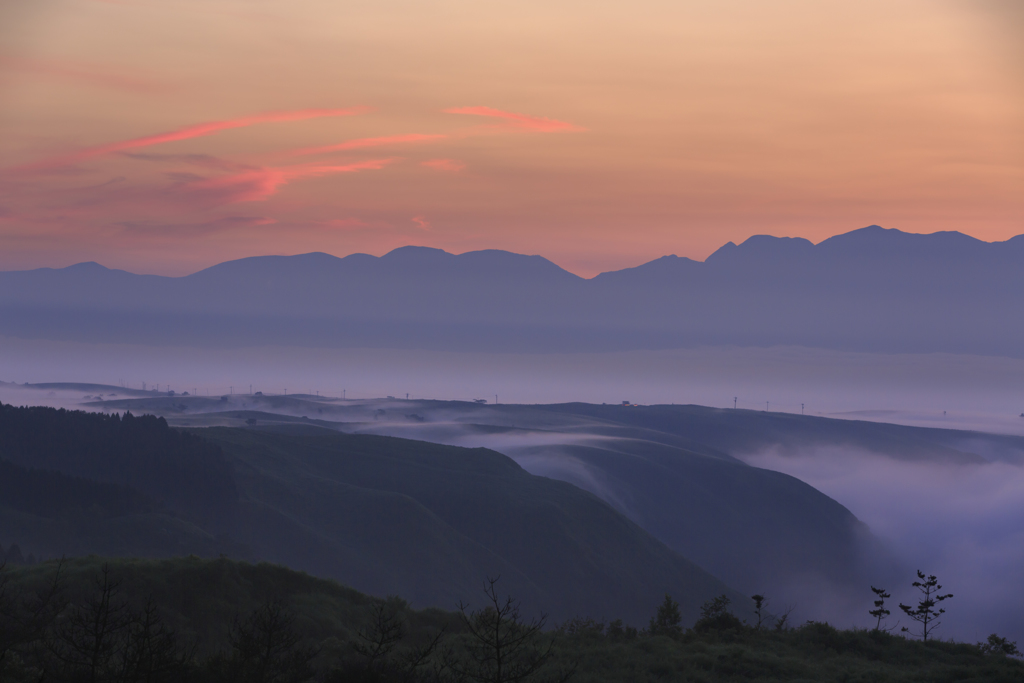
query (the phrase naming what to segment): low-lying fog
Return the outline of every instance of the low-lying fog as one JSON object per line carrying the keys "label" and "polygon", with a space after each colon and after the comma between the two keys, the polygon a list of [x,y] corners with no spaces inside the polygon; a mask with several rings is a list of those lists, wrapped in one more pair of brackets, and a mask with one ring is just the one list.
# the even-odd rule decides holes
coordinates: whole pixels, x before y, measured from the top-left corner
{"label": "low-lying fog", "polygon": [[792,347],[760,348],[709,348],[599,354],[494,354],[375,349],[256,348],[223,350],[42,341],[0,337],[0,382],[90,382],[166,388],[212,395],[261,389],[264,393],[308,393],[352,398],[403,397],[470,400],[479,398],[510,403],[606,402],[683,403],[722,407],[748,408],[806,414],[1024,434],[1024,360],[947,354],[895,355],[852,353]]}
{"label": "low-lying fog", "polygon": [[[1024,602],[1024,457],[1019,453],[1007,461],[992,461],[976,464],[956,464],[898,460],[868,451],[837,446],[812,448],[785,454],[776,449],[752,453],[733,453],[748,464],[789,474],[811,485],[844,505],[869,527],[902,566],[903,581],[893,582],[889,566],[879,572],[879,581],[891,593],[889,625],[909,626],[916,632],[917,626],[900,613],[898,602],[915,605],[920,595],[910,586],[915,568],[938,576],[943,586],[956,597],[944,605],[948,611],[938,635],[977,642],[994,631],[1024,644],[1024,624],[1019,615]],[[557,446],[575,444],[592,445],[608,438],[582,435],[575,428],[566,433],[536,432],[497,434],[456,431],[454,425],[390,428],[382,424],[359,430],[435,441],[470,447],[485,446],[510,456],[531,473],[568,480],[597,494],[628,514],[628,504],[617,499],[614,488],[582,463],[558,454]],[[800,618],[827,619],[841,626],[868,626],[871,594],[867,585],[862,596],[827,594],[833,589],[824,581],[812,585],[791,587],[785,601]],[[537,446],[551,446],[551,452],[538,451]]]}
{"label": "low-lying fog", "polygon": [[[39,342],[0,338],[0,380],[7,382],[89,382],[167,388],[214,396],[230,392],[299,393],[352,398],[395,397],[495,400],[505,403],[593,402],[686,403],[726,407],[761,409],[806,414],[1024,435],[1024,360],[944,355],[909,356],[859,354],[792,348],[754,349],[704,349],[606,354],[539,355],[476,354],[380,350],[275,349],[209,350]],[[978,641],[994,631],[1023,643],[1024,571],[1024,464],[1018,459],[959,465],[899,461],[887,456],[837,445],[792,452],[733,453],[749,464],[791,474],[841,502],[883,539],[905,567],[937,574],[947,590],[953,593],[940,635]],[[381,425],[364,429],[461,445],[485,445],[515,457],[522,447],[571,443],[588,436],[574,429],[515,435],[465,432],[459,424]],[[0,402],[81,407],[82,391],[41,391],[0,384]],[[840,608],[821,616],[842,625],[869,625],[870,592],[865,585],[862,611]],[[916,601],[909,573],[902,584],[885,586],[891,593],[892,624],[899,618],[897,603]],[[536,456],[519,459],[526,469],[545,475],[551,464]]]}
{"label": "low-lying fog", "polygon": [[[808,483],[846,506],[886,543],[906,567],[936,575],[954,598],[943,605],[947,610],[940,636],[980,640],[993,631],[1024,643],[1024,622],[1021,618],[1024,594],[1024,467],[1020,463],[950,464],[898,461],[869,452],[835,446],[786,455],[773,451],[738,455],[749,464],[790,474]],[[912,625],[895,607],[898,601],[916,605],[917,596],[908,579],[904,584],[883,586],[893,595],[891,624]],[[868,623],[861,617],[856,623]]]}

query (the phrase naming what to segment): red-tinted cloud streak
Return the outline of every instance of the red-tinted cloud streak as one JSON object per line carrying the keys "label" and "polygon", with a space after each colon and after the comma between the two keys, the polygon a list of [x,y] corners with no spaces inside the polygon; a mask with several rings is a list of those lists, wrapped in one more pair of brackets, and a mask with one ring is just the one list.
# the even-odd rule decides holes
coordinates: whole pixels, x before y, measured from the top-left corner
{"label": "red-tinted cloud streak", "polygon": [[20,167],[21,171],[40,170],[68,165],[96,157],[123,151],[211,135],[226,130],[245,127],[263,123],[288,122],[318,118],[356,115],[368,111],[367,107],[356,107],[345,109],[311,109],[268,113],[234,119],[198,124],[163,133],[87,148]]}
{"label": "red-tinted cloud streak", "polygon": [[185,189],[213,204],[223,204],[264,200],[276,193],[280,187],[294,180],[340,173],[350,173],[365,170],[378,170],[393,162],[393,158],[367,160],[345,165],[303,165],[288,167],[266,167],[240,173],[193,182],[186,185]]}

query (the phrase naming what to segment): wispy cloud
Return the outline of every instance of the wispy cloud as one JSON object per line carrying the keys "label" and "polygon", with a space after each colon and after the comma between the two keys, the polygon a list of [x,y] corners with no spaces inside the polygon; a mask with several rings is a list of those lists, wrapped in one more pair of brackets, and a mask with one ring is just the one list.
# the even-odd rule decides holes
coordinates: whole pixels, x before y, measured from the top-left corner
{"label": "wispy cloud", "polygon": [[88,159],[124,151],[211,135],[226,130],[246,127],[264,123],[291,122],[319,118],[357,115],[370,110],[365,107],[354,107],[346,109],[312,109],[266,113],[247,117],[203,123],[185,127],[162,133],[82,149],[66,154],[53,157],[20,167],[21,171],[40,170],[77,163]]}
{"label": "wispy cloud", "polygon": [[579,132],[585,129],[574,124],[553,119],[503,111],[485,106],[473,106],[469,107],[458,107],[442,110],[446,113],[488,117],[502,120],[511,127],[538,132]]}
{"label": "wispy cloud", "polygon": [[354,139],[333,145],[313,147],[296,150],[292,155],[308,155],[375,147],[433,142],[448,137],[443,134],[401,134],[399,135]]}
{"label": "wispy cloud", "polygon": [[274,224],[278,222],[275,218],[256,216],[226,216],[210,222],[209,225],[218,228],[236,228],[253,227]]}
{"label": "wispy cloud", "polygon": [[310,164],[287,167],[265,167],[234,174],[185,183],[182,188],[192,195],[203,198],[211,204],[227,204],[240,202],[265,200],[276,193],[280,187],[292,181],[300,179],[342,173],[351,173],[366,170],[378,170],[393,162],[394,158],[367,160],[344,165],[316,165]]}
{"label": "wispy cloud", "polygon": [[417,225],[421,229],[427,231],[431,230],[431,224],[425,217],[421,215],[417,215],[411,219],[413,223]]}
{"label": "wispy cloud", "polygon": [[431,159],[420,162],[420,165],[437,170],[444,171],[458,171],[464,169],[466,164],[456,160],[444,158],[440,158],[438,159]]}

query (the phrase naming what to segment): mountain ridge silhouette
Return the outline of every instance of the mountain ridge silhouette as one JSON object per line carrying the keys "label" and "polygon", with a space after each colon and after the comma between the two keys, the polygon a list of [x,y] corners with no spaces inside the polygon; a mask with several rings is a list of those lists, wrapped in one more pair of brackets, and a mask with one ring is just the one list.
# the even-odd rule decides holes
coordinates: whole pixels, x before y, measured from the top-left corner
{"label": "mountain ridge silhouette", "polygon": [[724,345],[755,346],[792,345],[848,350],[911,353],[943,352],[1024,357],[1024,319],[1013,312],[1024,309],[1024,235],[991,244],[954,231],[920,235],[871,226],[813,243],[805,239],[756,235],[737,245],[729,242],[702,262],[671,255],[585,280],[540,256],[491,249],[455,254],[427,247],[404,246],[379,257],[363,254],[338,257],[320,252],[290,256],[260,256],[228,261],[183,277],[137,275],[90,262],[64,268],[0,272],[0,334],[14,337],[152,344],[351,346],[494,351],[612,351]]}

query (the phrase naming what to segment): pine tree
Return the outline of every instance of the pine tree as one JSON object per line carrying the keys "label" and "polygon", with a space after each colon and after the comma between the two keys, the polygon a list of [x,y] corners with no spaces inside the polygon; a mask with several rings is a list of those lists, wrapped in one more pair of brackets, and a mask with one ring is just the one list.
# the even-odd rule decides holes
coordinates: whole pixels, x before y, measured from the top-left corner
{"label": "pine tree", "polygon": [[892,613],[884,606],[885,600],[892,596],[883,589],[871,586],[871,590],[875,593],[877,599],[874,602],[875,609],[869,611],[869,614],[877,619],[874,631],[882,631],[881,622]]}
{"label": "pine tree", "polygon": [[[927,576],[918,569],[917,574],[920,580],[912,583],[924,596],[916,608],[900,603],[898,607],[912,619],[922,625],[920,635],[923,641],[927,642],[929,635],[940,625],[939,618],[946,611],[942,608],[936,609],[939,603],[953,597],[953,594],[939,594],[943,587],[938,584],[936,576],[932,575]],[[901,631],[909,632],[909,628],[905,627]]]}
{"label": "pine tree", "polygon": [[672,599],[670,595],[666,594],[664,600],[657,610],[656,616],[651,619],[648,630],[651,635],[663,635],[676,639],[682,636],[681,619],[678,603]]}
{"label": "pine tree", "polygon": [[545,617],[527,620],[521,615],[518,602],[510,596],[502,600],[496,590],[497,579],[488,578],[484,592],[487,599],[486,607],[470,614],[465,604],[459,604],[461,620],[466,633],[461,649],[449,649],[443,656],[443,663],[451,681],[483,683],[523,683],[541,681],[564,683],[572,677],[575,667],[562,671],[549,671],[547,665],[554,655],[554,640],[543,633]]}

